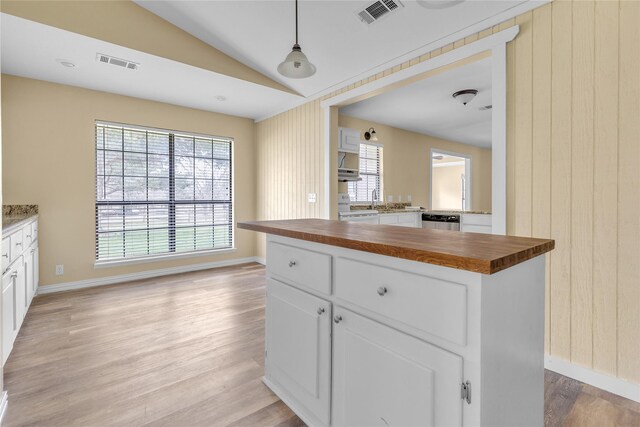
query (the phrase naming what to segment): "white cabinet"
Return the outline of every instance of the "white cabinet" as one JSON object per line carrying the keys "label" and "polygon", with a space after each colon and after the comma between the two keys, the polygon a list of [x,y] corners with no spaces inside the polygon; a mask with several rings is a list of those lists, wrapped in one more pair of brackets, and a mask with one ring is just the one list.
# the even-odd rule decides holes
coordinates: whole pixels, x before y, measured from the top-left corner
{"label": "white cabinet", "polygon": [[287,392],[280,397],[289,405],[306,414],[306,418],[316,422],[313,424],[329,425],[330,408],[331,306],[329,302],[274,280],[268,280],[267,287],[266,338],[265,369],[265,378],[271,387]]}
{"label": "white cabinet", "polygon": [[544,257],[537,257],[490,275],[336,246],[273,235],[267,235],[267,288],[265,382],[308,426],[508,426],[544,425],[543,339],[544,335]]}
{"label": "white cabinet", "polygon": [[388,213],[380,214],[379,219],[380,224],[394,225],[407,227],[422,228],[421,213],[411,212],[400,212],[398,213]]}
{"label": "white cabinet", "polygon": [[3,366],[6,361],[12,349],[17,325],[15,319],[15,293],[13,272],[9,272],[2,276],[2,360]]}
{"label": "white cabinet", "polygon": [[2,323],[2,354],[3,364],[7,360],[24,319],[34,296],[37,292],[39,281],[39,261],[37,220],[27,222],[15,229],[2,230],[9,236],[2,238]]}
{"label": "white cabinet", "polygon": [[462,214],[461,217],[460,231],[465,232],[472,232],[488,234],[492,234],[492,216],[489,214]]}
{"label": "white cabinet", "polygon": [[462,404],[460,398],[460,385],[462,381],[462,358],[405,334],[337,306],[335,310],[333,378],[333,426],[460,426],[462,422]]}
{"label": "white cabinet", "polygon": [[373,215],[353,216],[349,216],[341,217],[340,220],[342,221],[359,223],[378,224],[379,222],[379,216],[380,215],[377,214]]}
{"label": "white cabinet", "polygon": [[344,152],[359,154],[360,142],[360,133],[358,130],[346,128],[339,128],[339,145],[338,150]]}

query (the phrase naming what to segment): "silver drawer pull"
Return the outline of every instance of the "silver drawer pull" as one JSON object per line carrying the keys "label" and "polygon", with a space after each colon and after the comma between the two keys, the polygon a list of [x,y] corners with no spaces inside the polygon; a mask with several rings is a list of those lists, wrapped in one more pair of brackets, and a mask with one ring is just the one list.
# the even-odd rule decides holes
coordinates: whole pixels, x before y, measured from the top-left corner
{"label": "silver drawer pull", "polygon": [[18,276],[18,272],[16,271],[14,271],[11,275],[12,278],[16,278]]}
{"label": "silver drawer pull", "polygon": [[22,246],[22,242],[16,242],[15,245],[18,246]]}
{"label": "silver drawer pull", "polygon": [[322,307],[319,307],[317,310],[317,314],[320,315],[322,315],[325,311],[326,310]]}
{"label": "silver drawer pull", "polygon": [[377,291],[378,295],[383,296],[388,292],[387,288],[383,286],[382,286],[377,289]]}
{"label": "silver drawer pull", "polygon": [[340,315],[335,315],[333,319],[336,324],[340,323],[342,320],[342,316]]}
{"label": "silver drawer pull", "polygon": [[296,261],[290,260],[288,264],[290,268],[291,267],[294,267],[296,265]]}
{"label": "silver drawer pull", "polygon": [[2,254],[2,257],[7,258],[9,258],[8,252],[7,254]]}
{"label": "silver drawer pull", "polygon": [[31,235],[29,234],[25,236],[28,238],[31,238]]}

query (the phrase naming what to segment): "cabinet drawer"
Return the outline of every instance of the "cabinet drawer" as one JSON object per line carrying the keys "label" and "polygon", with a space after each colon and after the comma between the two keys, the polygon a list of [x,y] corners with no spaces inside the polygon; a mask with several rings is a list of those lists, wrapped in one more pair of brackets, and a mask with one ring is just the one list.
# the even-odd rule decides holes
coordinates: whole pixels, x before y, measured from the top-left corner
{"label": "cabinet drawer", "polygon": [[24,243],[23,230],[21,229],[10,236],[11,247],[10,254],[10,259],[12,262],[20,256],[24,250]]}
{"label": "cabinet drawer", "polygon": [[331,294],[331,255],[324,254],[300,248],[273,242],[269,242],[267,250],[267,271],[269,275],[280,278],[284,281],[303,288],[310,288],[326,294]]}
{"label": "cabinet drawer", "polygon": [[473,225],[490,226],[492,225],[492,216],[487,214],[463,214],[461,219],[463,224]]}
{"label": "cabinet drawer", "polygon": [[360,307],[460,345],[466,345],[467,293],[466,286],[429,277],[392,269],[345,258],[336,258],[335,263],[336,274],[335,293],[337,297]]}
{"label": "cabinet drawer", "polygon": [[8,237],[2,240],[2,249],[1,253],[2,263],[2,272],[5,272],[8,267],[10,263],[10,254],[11,242],[9,237]]}

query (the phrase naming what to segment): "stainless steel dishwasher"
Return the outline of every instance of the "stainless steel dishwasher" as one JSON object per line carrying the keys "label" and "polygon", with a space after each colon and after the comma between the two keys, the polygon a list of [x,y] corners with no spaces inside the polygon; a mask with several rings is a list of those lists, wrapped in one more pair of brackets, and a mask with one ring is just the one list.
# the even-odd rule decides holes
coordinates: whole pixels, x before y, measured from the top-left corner
{"label": "stainless steel dishwasher", "polygon": [[458,231],[460,230],[460,215],[456,214],[448,214],[426,213],[422,213],[422,228],[439,229]]}

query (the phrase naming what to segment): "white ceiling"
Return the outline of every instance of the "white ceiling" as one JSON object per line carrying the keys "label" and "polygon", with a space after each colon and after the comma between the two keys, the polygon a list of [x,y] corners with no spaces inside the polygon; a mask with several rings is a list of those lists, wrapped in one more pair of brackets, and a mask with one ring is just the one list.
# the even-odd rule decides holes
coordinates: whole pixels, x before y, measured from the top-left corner
{"label": "white ceiling", "polygon": [[[491,57],[455,68],[386,93],[341,108],[339,113],[345,115],[458,142],[486,148],[491,148],[491,110],[479,110],[479,107],[491,105]],[[478,95],[465,106],[452,97],[453,92],[464,89],[478,89]]]}
{"label": "white ceiling", "polygon": [[[367,26],[354,14],[375,1],[356,1],[301,0],[299,4],[300,28],[300,43],[311,62],[317,66],[318,72],[310,78],[298,80],[285,78],[277,73],[276,67],[290,51],[294,41],[294,4],[292,0],[282,1],[152,1],[136,0],[136,3],[243,63],[308,97],[340,84],[356,76],[366,73],[403,55],[513,8],[527,0],[468,0],[446,9],[428,9],[411,0],[401,0],[405,7]],[[536,0],[537,5],[545,2]]]}
{"label": "white ceiling", "polygon": [[[282,109],[298,101],[301,97],[274,89],[120,46],[2,13],[1,18],[1,69],[3,73],[157,101],[255,119],[267,115],[276,109]],[[141,64],[140,70],[133,71],[97,62],[96,52],[130,60]],[[65,59],[76,64],[75,68],[67,68],[59,64],[55,59]],[[223,102],[216,100],[216,96],[223,96],[228,99]]]}

